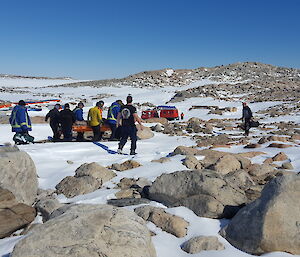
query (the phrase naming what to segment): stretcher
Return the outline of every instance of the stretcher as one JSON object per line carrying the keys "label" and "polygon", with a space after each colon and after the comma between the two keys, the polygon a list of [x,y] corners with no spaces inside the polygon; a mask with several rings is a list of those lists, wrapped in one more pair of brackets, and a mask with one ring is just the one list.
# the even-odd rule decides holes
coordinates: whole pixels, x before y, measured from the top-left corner
{"label": "stretcher", "polygon": [[[74,132],[86,132],[93,131],[91,127],[87,125],[78,125],[74,124],[72,128]],[[100,131],[102,132],[111,131],[110,127],[108,126],[110,125],[104,124],[100,126]]]}

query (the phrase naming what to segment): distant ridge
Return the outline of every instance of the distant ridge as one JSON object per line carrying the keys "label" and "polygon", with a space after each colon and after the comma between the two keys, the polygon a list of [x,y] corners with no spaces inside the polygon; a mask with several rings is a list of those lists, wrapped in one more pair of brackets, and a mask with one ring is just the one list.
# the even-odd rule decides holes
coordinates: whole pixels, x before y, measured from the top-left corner
{"label": "distant ridge", "polygon": [[0,78],[4,78],[21,79],[21,78],[28,79],[41,79],[46,80],[44,79],[49,80],[75,80],[71,77],[51,77],[35,76],[25,76],[21,75],[7,74],[0,74]]}

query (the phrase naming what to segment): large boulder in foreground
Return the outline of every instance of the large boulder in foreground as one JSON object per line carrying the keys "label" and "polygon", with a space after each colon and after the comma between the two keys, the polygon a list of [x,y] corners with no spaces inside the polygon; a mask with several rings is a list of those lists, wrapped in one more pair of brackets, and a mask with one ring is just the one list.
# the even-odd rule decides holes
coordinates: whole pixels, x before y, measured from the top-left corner
{"label": "large boulder in foreground", "polygon": [[169,174],[164,174],[157,178],[149,189],[148,196],[150,199],[160,202],[169,207],[184,206],[194,211],[195,215],[211,218],[230,218],[236,213],[240,206],[248,201],[245,194],[240,188],[231,186],[221,175],[211,170],[198,170],[180,171]]}
{"label": "large boulder in foreground", "polygon": [[3,238],[9,236],[14,232],[22,228],[31,223],[34,219],[36,215],[36,210],[32,207],[22,203],[17,203],[17,202],[13,194],[9,190],[0,188],[0,238]]}
{"label": "large boulder in foreground", "polygon": [[94,257],[118,257],[122,256],[133,257],[155,257],[156,253],[151,241],[150,233],[145,224],[144,220],[134,213],[124,209],[115,207],[108,205],[76,205],[66,208],[61,215],[57,216],[40,226],[34,227],[26,237],[17,243],[10,257]]}
{"label": "large boulder in foreground", "polygon": [[16,199],[19,203],[23,203],[28,205],[32,205],[34,201],[37,194],[38,187],[38,183],[36,169],[35,165],[33,161],[29,155],[25,152],[20,150],[16,147],[9,147],[0,147],[0,186],[12,192]]}
{"label": "large boulder in foreground", "polygon": [[154,134],[151,130],[151,128],[147,127],[143,127],[143,128],[142,130],[140,125],[136,125],[137,129],[137,138],[140,140],[149,139],[153,137],[154,135]]}
{"label": "large boulder in foreground", "polygon": [[263,190],[260,198],[240,210],[228,225],[221,230],[220,234],[224,237],[234,246],[245,252],[258,255],[264,253],[277,251],[288,252],[294,254],[300,254],[300,200],[300,173],[297,174],[287,175],[275,178],[268,183]]}

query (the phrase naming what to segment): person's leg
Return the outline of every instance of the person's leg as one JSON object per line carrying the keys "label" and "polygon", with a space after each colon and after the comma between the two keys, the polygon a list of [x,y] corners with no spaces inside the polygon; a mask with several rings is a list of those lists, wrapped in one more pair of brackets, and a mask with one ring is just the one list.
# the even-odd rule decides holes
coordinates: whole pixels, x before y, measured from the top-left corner
{"label": "person's leg", "polygon": [[137,138],[137,130],[135,126],[134,127],[130,127],[130,133],[131,145],[130,154],[134,155],[135,154]]}
{"label": "person's leg", "polygon": [[248,136],[249,135],[250,125],[250,119],[245,119],[245,135]]}
{"label": "person's leg", "polygon": [[101,138],[100,129],[100,125],[96,126],[92,126],[94,137],[93,136],[93,141],[99,141]]}
{"label": "person's leg", "polygon": [[84,132],[77,132],[77,136],[76,141],[83,141],[84,139]]}
{"label": "person's leg", "polygon": [[57,140],[58,139],[59,139],[58,124],[50,124],[50,126],[53,132],[53,139]]}
{"label": "person's leg", "polygon": [[126,143],[129,135],[128,131],[128,127],[122,127],[121,130],[121,136],[118,149],[121,150],[122,150]]}
{"label": "person's leg", "polygon": [[109,123],[110,128],[112,133],[110,139],[111,140],[115,139],[116,125],[117,124]]}

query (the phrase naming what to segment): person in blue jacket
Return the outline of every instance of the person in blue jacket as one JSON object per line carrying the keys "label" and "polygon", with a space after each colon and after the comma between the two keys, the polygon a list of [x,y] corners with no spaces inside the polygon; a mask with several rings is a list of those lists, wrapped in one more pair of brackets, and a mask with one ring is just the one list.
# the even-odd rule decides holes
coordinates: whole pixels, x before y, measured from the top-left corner
{"label": "person in blue jacket", "polygon": [[26,103],[22,100],[20,100],[17,105],[13,108],[9,121],[12,127],[12,132],[16,133],[13,138],[14,142],[17,144],[27,144],[31,142],[33,142],[34,138],[27,133],[32,130],[31,121],[26,108]]}
{"label": "person in blue jacket", "polygon": [[118,101],[113,102],[109,108],[107,118],[107,122],[109,125],[111,129],[112,133],[110,139],[111,140],[116,140],[115,135],[116,137],[116,130],[117,118],[119,111],[120,113],[121,107],[123,104],[121,100],[116,100]]}
{"label": "person in blue jacket", "polygon": [[[75,119],[76,119],[75,123],[79,123],[83,121],[84,121],[83,114],[83,110],[84,104],[81,102],[79,102],[77,106],[73,111],[75,115]],[[84,141],[84,132],[77,132],[77,136],[76,140],[79,141]]]}

